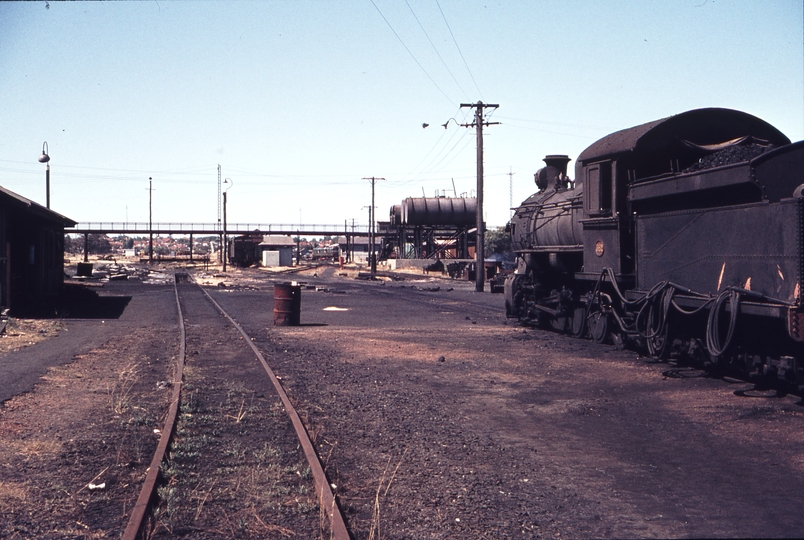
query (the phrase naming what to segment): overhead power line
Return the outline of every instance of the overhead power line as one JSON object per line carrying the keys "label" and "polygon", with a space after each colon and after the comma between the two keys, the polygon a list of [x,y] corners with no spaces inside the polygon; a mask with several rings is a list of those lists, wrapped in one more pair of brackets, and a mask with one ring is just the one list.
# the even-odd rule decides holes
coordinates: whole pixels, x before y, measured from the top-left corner
{"label": "overhead power line", "polygon": [[425,29],[416,15],[408,0],[404,0],[410,10],[414,18],[418,24],[436,54],[441,61],[447,71],[464,96],[467,96],[467,94],[453,74]]}
{"label": "overhead power line", "polygon": [[455,45],[472,80],[481,98],[483,98],[482,92],[481,92],[464,56],[460,48],[443,11],[438,0],[436,0],[436,4],[438,7],[444,21],[447,27]]}
{"label": "overhead power line", "polygon": [[446,94],[425,69],[408,47],[384,15],[375,2],[371,0],[372,4],[391,30],[414,61],[433,84],[451,104],[455,102]]}

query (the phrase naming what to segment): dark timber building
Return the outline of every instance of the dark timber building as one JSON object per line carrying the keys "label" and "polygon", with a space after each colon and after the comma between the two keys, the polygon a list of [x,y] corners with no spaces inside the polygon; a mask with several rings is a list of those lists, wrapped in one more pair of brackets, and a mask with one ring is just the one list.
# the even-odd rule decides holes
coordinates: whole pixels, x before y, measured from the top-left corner
{"label": "dark timber building", "polygon": [[64,227],[74,227],[76,222],[0,186],[0,306],[4,309],[9,308],[14,312],[27,309],[59,294],[64,284]]}

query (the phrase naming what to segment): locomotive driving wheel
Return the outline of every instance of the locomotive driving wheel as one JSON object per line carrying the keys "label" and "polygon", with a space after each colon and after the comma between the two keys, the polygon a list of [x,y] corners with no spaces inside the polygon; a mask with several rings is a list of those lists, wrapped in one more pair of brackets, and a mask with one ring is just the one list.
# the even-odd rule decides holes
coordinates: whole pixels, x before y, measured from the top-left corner
{"label": "locomotive driving wheel", "polygon": [[506,317],[511,318],[519,317],[523,315],[523,301],[524,293],[522,290],[522,283],[525,279],[525,275],[509,275],[504,282],[504,292]]}
{"label": "locomotive driving wheel", "polygon": [[589,330],[592,338],[596,343],[601,344],[606,342],[609,335],[609,318],[607,314],[600,311],[598,311],[589,316]]}
{"label": "locomotive driving wheel", "polygon": [[579,338],[585,336],[587,333],[588,328],[587,319],[587,307],[582,305],[574,308],[571,323],[571,331],[573,336]]}

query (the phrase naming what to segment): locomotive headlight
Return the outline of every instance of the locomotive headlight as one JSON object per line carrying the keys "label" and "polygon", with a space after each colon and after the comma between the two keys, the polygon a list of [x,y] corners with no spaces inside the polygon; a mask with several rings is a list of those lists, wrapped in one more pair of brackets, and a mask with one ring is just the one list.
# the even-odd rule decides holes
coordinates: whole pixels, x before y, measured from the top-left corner
{"label": "locomotive headlight", "polygon": [[602,257],[604,253],[604,243],[600,240],[596,242],[595,247],[595,253],[598,257]]}

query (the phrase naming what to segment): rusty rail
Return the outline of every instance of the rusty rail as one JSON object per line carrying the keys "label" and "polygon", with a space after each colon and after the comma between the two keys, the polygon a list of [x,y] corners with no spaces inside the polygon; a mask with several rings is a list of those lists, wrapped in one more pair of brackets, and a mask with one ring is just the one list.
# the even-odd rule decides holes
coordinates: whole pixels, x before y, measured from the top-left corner
{"label": "rusty rail", "polygon": [[[232,324],[239,332],[262,364],[278,395],[293,426],[310,467],[315,483],[316,492],[322,508],[326,513],[330,524],[330,539],[335,540],[350,540],[350,536],[343,517],[320,461],[307,432],[301,420],[276,376],[259,350],[253,343],[250,337],[243,329],[203,288],[198,286],[210,301]],[[179,406],[183,372],[186,356],[186,330],[175,277],[174,275],[174,290],[177,306],[181,340],[170,406],[164,422],[157,448],[150,465],[144,483],[125,530],[121,540],[136,540],[142,537],[142,530],[155,493],[161,465],[174,431]]]}
{"label": "rusty rail", "polygon": [[160,467],[163,460],[173,433],[178,412],[183,374],[183,370],[186,357],[186,331],[183,314],[181,308],[175,276],[174,277],[174,290],[177,307],[180,332],[180,346],[176,370],[173,383],[173,391],[169,408],[162,428],[158,445],[148,470],[144,483],[134,507],[126,528],[122,536],[122,540],[135,540],[139,538],[154,494],[159,476]]}
{"label": "rusty rail", "polygon": [[292,423],[311,470],[315,483],[316,492],[322,509],[326,512],[330,523],[330,539],[335,540],[350,540],[350,536],[343,517],[320,461],[307,431],[277,377],[268,364],[265,358],[253,342],[251,338],[235,320],[201,287],[202,291],[212,303],[232,324],[240,333],[260,361],[280,398],[287,414]]}

